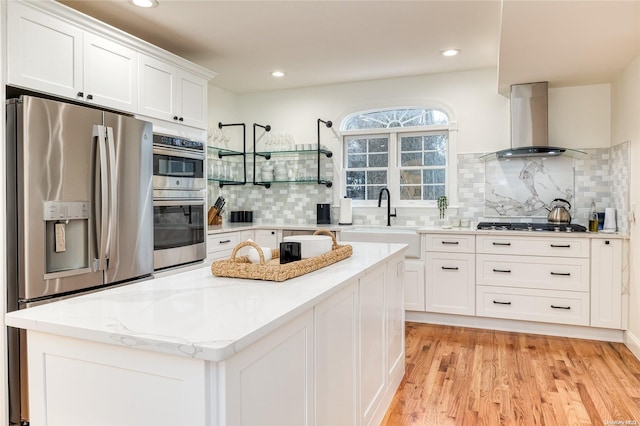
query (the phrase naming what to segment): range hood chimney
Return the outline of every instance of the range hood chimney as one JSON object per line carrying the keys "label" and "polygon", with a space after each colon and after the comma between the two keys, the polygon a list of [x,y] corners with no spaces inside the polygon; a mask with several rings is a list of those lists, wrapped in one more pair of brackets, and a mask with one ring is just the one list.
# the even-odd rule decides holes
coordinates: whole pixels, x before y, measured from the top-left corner
{"label": "range hood chimney", "polygon": [[517,84],[511,86],[510,100],[511,122],[511,147],[483,157],[485,159],[497,158],[504,159],[523,157],[547,157],[565,155],[580,157],[586,153],[565,148],[549,146],[548,141],[548,82],[537,82],[535,83]]}

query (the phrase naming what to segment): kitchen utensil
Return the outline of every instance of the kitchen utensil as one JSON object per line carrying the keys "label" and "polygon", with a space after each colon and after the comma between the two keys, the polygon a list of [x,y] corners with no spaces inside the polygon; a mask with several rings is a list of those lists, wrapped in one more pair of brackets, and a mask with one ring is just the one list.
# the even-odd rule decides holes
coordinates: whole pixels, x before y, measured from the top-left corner
{"label": "kitchen utensil", "polygon": [[[567,200],[556,198],[551,203],[551,208],[545,207],[549,212],[548,217],[548,223],[559,224],[569,224],[571,221],[571,217],[570,212],[571,204]],[[563,204],[566,204],[566,208]]]}
{"label": "kitchen utensil", "polygon": [[310,258],[322,255],[332,250],[332,238],[326,235],[298,235],[294,236],[288,236],[283,238],[284,243],[292,241],[299,242],[301,245],[301,258],[304,259]]}

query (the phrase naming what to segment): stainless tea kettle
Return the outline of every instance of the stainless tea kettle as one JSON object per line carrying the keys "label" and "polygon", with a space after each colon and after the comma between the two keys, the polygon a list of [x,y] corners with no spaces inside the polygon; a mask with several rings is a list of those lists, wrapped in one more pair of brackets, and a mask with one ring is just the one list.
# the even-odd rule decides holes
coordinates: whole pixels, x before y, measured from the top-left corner
{"label": "stainless tea kettle", "polygon": [[[569,209],[571,208],[571,204],[567,200],[556,198],[551,203],[551,208],[545,207],[549,212],[548,217],[548,222],[554,224],[569,224],[572,220]],[[565,204],[569,207],[566,207],[561,204]]]}

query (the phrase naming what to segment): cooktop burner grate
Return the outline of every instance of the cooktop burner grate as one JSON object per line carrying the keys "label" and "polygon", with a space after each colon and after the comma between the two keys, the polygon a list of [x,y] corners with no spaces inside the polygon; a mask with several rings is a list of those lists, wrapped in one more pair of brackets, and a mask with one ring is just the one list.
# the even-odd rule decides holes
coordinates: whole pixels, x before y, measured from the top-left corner
{"label": "cooktop burner grate", "polygon": [[477,226],[477,230],[512,230],[521,231],[544,232],[587,232],[587,227],[577,224],[563,224],[541,223],[524,223],[516,222],[518,223],[502,222],[479,222]]}

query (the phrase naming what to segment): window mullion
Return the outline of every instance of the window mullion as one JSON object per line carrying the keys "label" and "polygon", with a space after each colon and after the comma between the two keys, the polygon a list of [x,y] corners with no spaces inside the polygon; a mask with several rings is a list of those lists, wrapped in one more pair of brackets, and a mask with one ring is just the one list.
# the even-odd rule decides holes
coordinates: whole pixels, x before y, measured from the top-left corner
{"label": "window mullion", "polygon": [[398,132],[389,132],[389,156],[388,185],[391,195],[391,201],[393,205],[398,205],[400,201],[400,184],[399,161],[398,153],[399,153]]}

